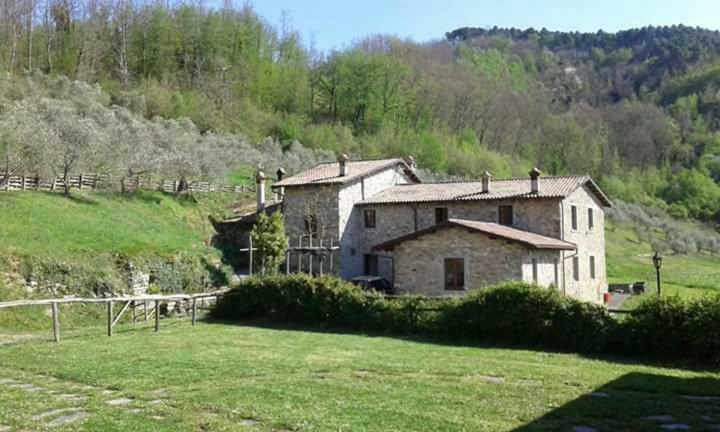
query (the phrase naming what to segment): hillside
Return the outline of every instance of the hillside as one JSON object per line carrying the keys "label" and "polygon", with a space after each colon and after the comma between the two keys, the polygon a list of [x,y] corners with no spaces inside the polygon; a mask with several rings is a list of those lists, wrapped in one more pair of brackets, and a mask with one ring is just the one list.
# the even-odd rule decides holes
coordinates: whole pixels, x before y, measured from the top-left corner
{"label": "hillside", "polygon": [[[151,284],[166,292],[199,290],[225,284],[231,271],[220,250],[213,247],[217,242],[211,220],[224,217],[231,213],[231,205],[253,199],[246,194],[210,193],[177,197],[157,192],[140,191],[123,195],[112,193],[76,192],[68,198],[56,193],[0,193],[0,241],[3,245],[0,255],[0,272],[5,283],[24,286],[32,280],[35,296],[46,297],[54,295],[89,293],[100,294],[109,290],[127,290],[128,270],[133,267],[151,274]],[[15,289],[14,295],[28,295]]]}

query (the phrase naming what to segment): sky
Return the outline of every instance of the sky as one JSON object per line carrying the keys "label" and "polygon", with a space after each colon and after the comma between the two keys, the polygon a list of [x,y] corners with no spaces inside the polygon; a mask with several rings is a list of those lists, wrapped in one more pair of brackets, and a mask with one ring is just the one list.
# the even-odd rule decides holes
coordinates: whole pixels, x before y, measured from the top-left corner
{"label": "sky", "polygon": [[462,26],[487,27],[547,28],[553,30],[594,32],[601,29],[609,32],[648,25],[663,25],[682,24],[720,30],[720,0],[509,0],[441,0],[351,0],[251,0],[254,9],[272,24],[279,24],[284,10],[289,13],[292,27],[299,30],[307,42],[312,37],[320,50],[340,49],[350,45],[353,41],[370,34],[389,34],[421,41],[442,38],[446,32]]}

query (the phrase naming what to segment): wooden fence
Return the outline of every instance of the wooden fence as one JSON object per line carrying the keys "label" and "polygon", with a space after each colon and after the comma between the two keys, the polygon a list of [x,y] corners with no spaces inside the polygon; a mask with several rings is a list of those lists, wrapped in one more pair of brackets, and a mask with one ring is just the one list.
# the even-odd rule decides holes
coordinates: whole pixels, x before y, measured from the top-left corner
{"label": "wooden fence", "polygon": [[[126,311],[131,310],[133,323],[137,321],[136,310],[138,306],[142,306],[144,321],[148,321],[150,316],[154,315],[156,333],[160,328],[160,303],[171,301],[183,301],[191,303],[192,313],[192,325],[196,324],[198,307],[197,301],[207,298],[218,298],[227,293],[229,288],[216,291],[196,294],[152,295],[125,297],[99,298],[67,298],[57,299],[23,300],[4,302],[0,302],[0,309],[33,306],[50,306],[53,329],[53,341],[60,342],[60,318],[58,305],[63,304],[81,303],[86,304],[106,304],[107,310],[107,335],[112,337],[114,328]],[[117,301],[124,304],[118,314],[114,314],[114,305]]]}
{"label": "wooden fence", "polygon": [[[326,273],[333,274],[335,273],[334,259],[340,248],[337,243],[332,237],[328,240],[324,239],[318,239],[307,235],[298,237],[297,246],[293,246],[293,242],[288,238],[285,252],[284,269],[286,274],[291,274],[291,264],[294,265],[296,260],[297,264],[295,271],[298,273],[319,274],[321,276]],[[249,264],[248,273],[251,277],[253,274],[254,262],[257,258],[254,253],[260,250],[253,246],[252,234],[248,234],[248,247],[238,249],[239,252],[245,252],[249,255],[248,260]],[[329,260],[328,264],[324,263]],[[326,270],[325,265],[328,266]]]}
{"label": "wooden fence", "polygon": [[[67,176],[70,189],[106,189],[131,191],[139,189],[163,191],[169,193],[175,193],[180,190],[181,184],[180,180],[160,179],[138,176],[123,179],[119,179],[103,174],[81,174]],[[44,179],[36,175],[11,175],[7,180],[5,174],[0,174],[0,191],[64,191],[65,179],[60,175],[53,179]],[[233,193],[254,192],[254,188],[243,185],[231,185],[199,181],[192,181],[187,184],[187,189],[191,192],[203,193],[216,192],[229,192]]]}

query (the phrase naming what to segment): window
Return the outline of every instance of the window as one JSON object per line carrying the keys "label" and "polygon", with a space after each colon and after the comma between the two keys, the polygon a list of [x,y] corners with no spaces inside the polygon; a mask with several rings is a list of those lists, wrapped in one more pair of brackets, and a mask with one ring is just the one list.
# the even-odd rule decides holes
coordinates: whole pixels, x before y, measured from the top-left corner
{"label": "window", "polygon": [[588,208],[588,229],[591,230],[593,229],[594,225],[593,210],[592,208]]}
{"label": "window", "polygon": [[448,208],[444,207],[440,208],[436,208],[435,211],[435,223],[438,224],[444,222],[448,220]]}
{"label": "window", "polygon": [[554,285],[555,287],[559,287],[559,261],[556,257],[554,260]]}
{"label": "window", "polygon": [[532,258],[532,272],[533,282],[536,283],[538,282],[538,265],[537,260],[536,258]]}
{"label": "window", "polygon": [[446,258],[444,263],[445,269],[445,289],[453,291],[462,290],[464,289],[464,258]]}
{"label": "window", "polygon": [[595,258],[594,256],[590,256],[589,258],[589,262],[590,274],[591,279],[595,279],[596,276],[595,271]]}
{"label": "window", "polygon": [[364,275],[374,276],[378,276],[378,256],[373,254],[364,254]]}
{"label": "window", "polygon": [[375,228],[376,226],[376,214],[375,210],[365,210],[364,213],[364,227],[367,228]]}
{"label": "window", "polygon": [[571,205],[571,221],[573,231],[578,229],[578,222],[577,207],[573,205],[572,207]]}
{"label": "window", "polygon": [[579,281],[580,277],[579,276],[579,259],[576,255],[576,257],[573,257],[573,278],[575,281]]}
{"label": "window", "polygon": [[513,205],[502,205],[498,207],[498,223],[502,225],[511,226],[514,224],[513,215]]}
{"label": "window", "polygon": [[317,237],[318,231],[318,227],[317,216],[313,215],[307,215],[304,220],[305,230],[305,234],[313,237]]}

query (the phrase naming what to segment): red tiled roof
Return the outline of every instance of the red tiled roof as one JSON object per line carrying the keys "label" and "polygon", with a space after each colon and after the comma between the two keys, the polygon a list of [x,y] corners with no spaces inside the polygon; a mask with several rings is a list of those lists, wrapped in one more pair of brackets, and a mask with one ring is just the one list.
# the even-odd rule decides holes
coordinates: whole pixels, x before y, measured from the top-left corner
{"label": "red tiled roof", "polygon": [[567,176],[563,177],[541,177],[538,181],[540,190],[536,193],[531,193],[530,178],[522,179],[494,180],[490,181],[490,192],[482,193],[482,183],[474,181],[468,182],[426,183],[417,184],[397,185],[380,192],[356,204],[359,205],[457,201],[467,201],[509,199],[564,198],[583,185],[587,186],[605,206],[610,207],[611,203],[595,183],[589,176]]}
{"label": "red tiled roof", "polygon": [[497,237],[512,241],[519,243],[528,248],[535,249],[572,250],[577,249],[574,244],[558,239],[537,234],[502,225],[495,223],[474,221],[459,219],[449,219],[449,220],[425,229],[393,239],[373,247],[372,250],[389,250],[400,243],[420,237],[424,235],[433,233],[439,230],[455,227],[463,228],[492,237]]}
{"label": "red tiled roof", "polygon": [[347,171],[347,175],[343,176],[339,176],[339,162],[333,162],[322,163],[273,184],[272,188],[313,185],[343,184],[390,167],[399,165],[404,171],[416,181],[419,181],[415,175],[411,173],[410,168],[402,158],[395,158],[393,159],[367,160],[353,161],[346,162]]}

